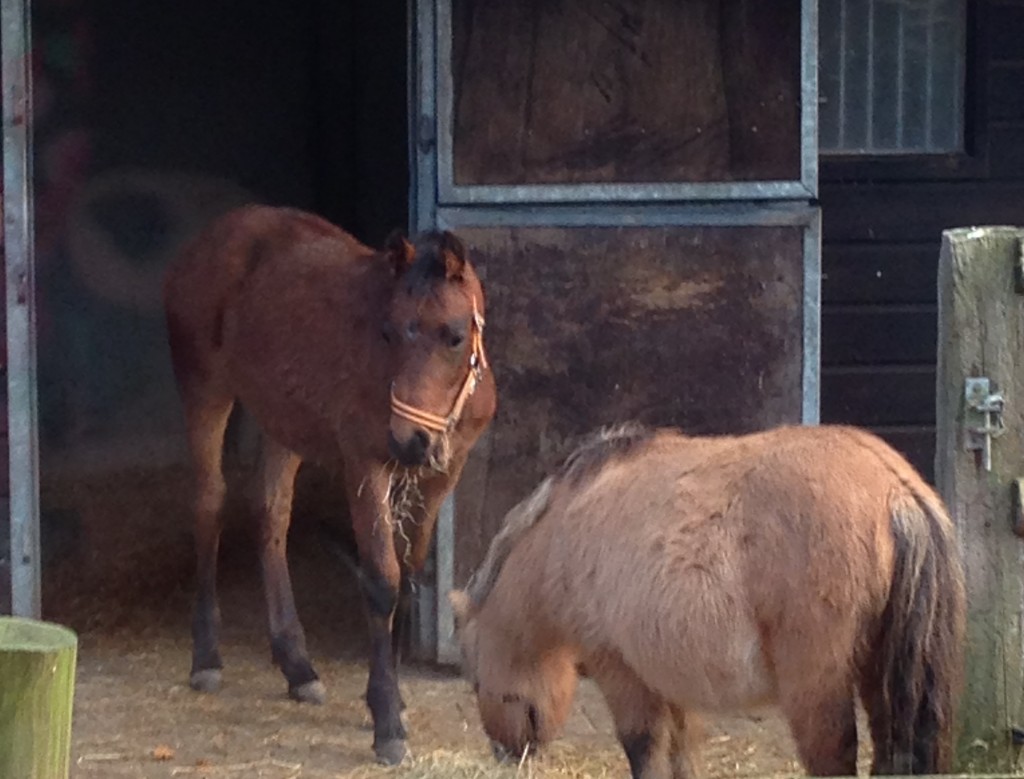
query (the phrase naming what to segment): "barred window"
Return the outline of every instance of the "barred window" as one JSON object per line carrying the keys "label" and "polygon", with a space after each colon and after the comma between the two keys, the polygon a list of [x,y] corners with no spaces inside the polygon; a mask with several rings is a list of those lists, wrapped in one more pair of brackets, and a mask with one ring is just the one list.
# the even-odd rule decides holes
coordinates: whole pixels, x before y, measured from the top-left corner
{"label": "barred window", "polygon": [[961,150],[963,143],[964,43],[966,22],[965,0],[819,0],[820,49],[819,86],[820,151],[825,154],[947,153]]}

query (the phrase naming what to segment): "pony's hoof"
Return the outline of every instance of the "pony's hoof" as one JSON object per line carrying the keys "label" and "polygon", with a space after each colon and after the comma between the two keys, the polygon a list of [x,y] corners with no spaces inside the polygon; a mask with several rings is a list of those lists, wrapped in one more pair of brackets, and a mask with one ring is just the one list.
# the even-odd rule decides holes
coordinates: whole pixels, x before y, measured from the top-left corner
{"label": "pony's hoof", "polygon": [[394,766],[398,765],[404,761],[411,758],[411,754],[404,739],[390,739],[379,742],[375,742],[374,749],[377,761],[380,765]]}
{"label": "pony's hoof", "polygon": [[222,672],[218,669],[205,669],[199,671],[193,672],[190,677],[190,686],[193,690],[204,693],[215,693],[220,690],[222,679]]}
{"label": "pony's hoof", "polygon": [[323,683],[317,679],[289,689],[289,694],[291,698],[301,703],[308,703],[318,705],[324,704],[326,700],[326,689]]}

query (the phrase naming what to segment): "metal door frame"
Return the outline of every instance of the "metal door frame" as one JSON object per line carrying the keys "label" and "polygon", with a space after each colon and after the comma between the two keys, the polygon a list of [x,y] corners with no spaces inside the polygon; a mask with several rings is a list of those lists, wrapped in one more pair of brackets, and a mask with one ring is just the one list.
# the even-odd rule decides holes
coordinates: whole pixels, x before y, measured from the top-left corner
{"label": "metal door frame", "polygon": [[40,555],[35,276],[34,259],[31,136],[32,109],[30,0],[1,0],[0,5],[0,50],[2,54],[3,179],[3,228],[6,293],[7,391],[10,549],[12,614],[36,618],[41,617],[41,570]]}
{"label": "metal door frame", "polygon": [[[451,68],[435,68],[429,84],[423,83],[435,94],[436,120],[438,201],[445,204],[609,202],[649,202],[654,201],[815,199],[818,193],[818,0],[801,0],[800,175],[796,180],[719,182],[547,184],[501,185],[461,185],[454,182],[454,129],[453,124],[454,86]],[[419,5],[434,5],[430,14],[421,16],[422,29],[433,29],[437,63],[452,62],[452,0],[430,0]]]}
{"label": "metal door frame", "polygon": [[[440,65],[451,60],[451,0],[409,0],[409,93],[410,227],[414,230],[476,226],[546,226],[550,227],[643,226],[718,227],[787,226],[803,227],[803,353],[801,415],[803,424],[819,424],[820,392],[821,218],[817,203],[818,185],[818,0],[801,0],[801,172],[799,180],[739,182],[528,185],[456,185],[453,178],[452,85],[451,69]],[[446,594],[454,585],[455,513],[457,509],[454,493],[443,503],[437,521],[432,562],[435,581],[422,583],[417,595],[415,636],[420,654],[442,663],[458,663],[459,653],[454,641],[454,619]]]}

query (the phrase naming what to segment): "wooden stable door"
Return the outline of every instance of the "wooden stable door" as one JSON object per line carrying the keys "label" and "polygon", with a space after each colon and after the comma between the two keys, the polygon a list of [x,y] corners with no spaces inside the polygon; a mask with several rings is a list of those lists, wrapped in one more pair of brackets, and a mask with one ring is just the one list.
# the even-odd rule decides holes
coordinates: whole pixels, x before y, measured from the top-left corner
{"label": "wooden stable door", "polygon": [[464,583],[482,558],[507,509],[527,494],[583,433],[626,420],[681,427],[693,433],[726,433],[818,420],[819,261],[816,149],[816,25],[814,0],[635,0],[613,4],[590,0],[534,1],[420,0],[414,8],[412,116],[415,185],[412,222],[417,229],[436,226],[453,229],[466,241],[482,274],[487,295],[487,343],[499,390],[499,414],[471,457],[465,475],[439,521],[433,586],[423,587],[417,636],[423,653],[447,662],[455,658],[445,590]]}

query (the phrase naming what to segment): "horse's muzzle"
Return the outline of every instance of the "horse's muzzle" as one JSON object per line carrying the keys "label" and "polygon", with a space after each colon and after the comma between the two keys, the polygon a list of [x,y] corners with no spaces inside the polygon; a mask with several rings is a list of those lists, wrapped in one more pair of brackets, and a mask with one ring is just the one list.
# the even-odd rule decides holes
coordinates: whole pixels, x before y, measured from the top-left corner
{"label": "horse's muzzle", "polygon": [[415,467],[422,466],[427,460],[430,444],[429,436],[423,430],[417,430],[402,443],[389,431],[388,446],[390,455],[401,465],[405,467]]}
{"label": "horse's muzzle", "polygon": [[526,757],[533,757],[539,752],[539,745],[535,742],[531,742],[522,750],[517,753],[509,750],[503,745],[495,740],[491,740],[491,745],[492,753],[496,761],[502,764],[515,761],[517,763],[521,761],[525,753]]}

